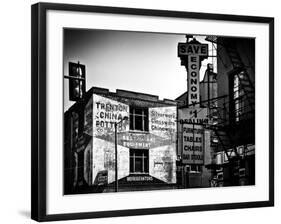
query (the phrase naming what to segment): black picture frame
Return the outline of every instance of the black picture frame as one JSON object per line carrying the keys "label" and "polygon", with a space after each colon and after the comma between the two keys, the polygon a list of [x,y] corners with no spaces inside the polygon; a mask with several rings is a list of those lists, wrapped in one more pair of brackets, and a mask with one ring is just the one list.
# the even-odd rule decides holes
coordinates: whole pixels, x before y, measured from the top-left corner
{"label": "black picture frame", "polygon": [[[31,57],[32,61],[31,68],[31,84],[32,88],[31,93],[32,96],[31,115],[32,138],[31,171],[32,180],[31,185],[32,198],[31,196],[31,218],[38,221],[46,221],[79,219],[109,217],[126,216],[186,212],[227,209],[248,208],[274,206],[274,18],[266,17],[262,17],[201,13],[177,11],[170,11],[130,8],[108,7],[83,5],[43,3],[32,4],[31,23],[32,27],[31,38],[32,43],[31,48]],[[138,15],[143,16],[183,18],[213,20],[219,21],[250,22],[268,24],[269,28],[269,106],[269,181],[269,200],[252,202],[199,205],[193,206],[186,206],[166,207],[124,210],[59,214],[54,214],[50,215],[46,214],[46,140],[47,114],[46,95],[46,34],[46,14],[48,10],[58,10],[89,13],[94,12],[129,15]]]}

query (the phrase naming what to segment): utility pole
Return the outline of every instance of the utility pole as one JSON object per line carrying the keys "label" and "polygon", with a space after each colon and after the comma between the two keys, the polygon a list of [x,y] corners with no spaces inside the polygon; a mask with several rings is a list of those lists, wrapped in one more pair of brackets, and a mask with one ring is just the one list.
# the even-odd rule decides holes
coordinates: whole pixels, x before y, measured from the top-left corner
{"label": "utility pole", "polygon": [[117,149],[117,124],[119,123],[115,122],[114,124],[115,130],[115,192],[118,192],[118,156],[117,152],[118,154]]}
{"label": "utility pole", "polygon": [[117,135],[117,128],[118,124],[122,123],[123,121],[127,121],[128,119],[128,117],[126,116],[122,118],[119,122],[115,122],[114,124],[115,134],[115,192],[118,192],[118,157],[117,142],[118,142]]}

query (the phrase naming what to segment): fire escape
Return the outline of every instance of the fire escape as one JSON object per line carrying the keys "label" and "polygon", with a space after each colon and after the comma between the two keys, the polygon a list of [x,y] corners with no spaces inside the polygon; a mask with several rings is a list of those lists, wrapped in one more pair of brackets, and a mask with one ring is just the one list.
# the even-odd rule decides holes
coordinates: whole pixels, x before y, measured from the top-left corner
{"label": "fire escape", "polygon": [[[226,38],[219,39],[215,36],[209,36],[205,39],[213,44],[213,46],[220,45],[220,49],[225,51],[225,53],[228,57],[231,67],[228,68],[229,72],[224,75],[228,75],[229,83],[229,88],[233,90],[229,92],[229,95],[221,96],[214,99],[209,99],[210,119],[213,121],[209,128],[213,131],[212,140],[212,147],[214,150],[214,161],[206,167],[211,169],[215,175],[224,172],[228,169],[228,185],[238,185],[239,176],[243,175],[243,169],[246,152],[248,151],[248,143],[254,143],[254,134],[255,130],[254,126],[255,120],[255,87],[249,76],[248,69],[255,69],[248,62],[247,66],[242,59],[234,43]],[[222,156],[225,163],[218,163],[217,158],[218,152],[222,152]],[[219,51],[217,51],[217,60],[221,60],[223,65],[225,58],[222,58]],[[247,135],[243,136],[241,129],[248,133]],[[223,177],[221,176],[217,176],[218,179]]]}

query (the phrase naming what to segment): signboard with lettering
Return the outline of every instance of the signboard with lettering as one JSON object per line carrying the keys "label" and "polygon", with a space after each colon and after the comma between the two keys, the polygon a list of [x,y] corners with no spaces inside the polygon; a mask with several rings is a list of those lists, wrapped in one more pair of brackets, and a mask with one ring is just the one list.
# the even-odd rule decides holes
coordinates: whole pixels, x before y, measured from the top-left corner
{"label": "signboard with lettering", "polygon": [[199,71],[200,69],[200,65],[199,56],[197,55],[190,55],[188,58],[188,102],[189,106],[191,104],[195,106],[200,107],[200,93],[199,89],[200,75]]}
{"label": "signboard with lettering", "polygon": [[204,57],[208,56],[208,44],[203,44],[185,43],[178,43],[178,56],[186,56],[191,55],[206,56]]}
{"label": "signboard with lettering", "polygon": [[[175,104],[171,106],[148,108],[148,131],[142,131],[130,130],[129,121],[124,121],[118,125],[117,133],[118,169],[118,179],[127,178],[127,181],[132,183],[141,182],[151,182],[153,178],[160,180],[166,183],[176,183],[176,142],[177,120],[177,108]],[[115,134],[114,123],[118,122],[126,116],[129,117],[129,105],[97,94],[93,94],[93,100],[87,106],[92,106],[92,119],[90,111],[84,115],[88,118],[86,123],[92,122],[92,132],[93,138],[92,147],[93,147],[91,164],[93,168],[92,173],[92,180],[93,184],[99,182],[103,183],[104,176],[98,177],[100,171],[108,170],[107,177],[107,183],[110,184],[115,181]],[[143,150],[147,152],[147,161],[148,171],[147,176],[138,175],[134,173],[134,177],[130,176],[130,160],[133,151],[139,151]]]}
{"label": "signboard with lettering", "polygon": [[149,132],[165,138],[175,136],[176,130],[176,122],[177,110],[176,106],[172,106],[168,107],[161,107],[149,108]]}
{"label": "signboard with lettering", "polygon": [[179,146],[181,149],[182,158],[183,164],[196,164],[200,165],[204,164],[204,155],[205,147],[204,140],[204,129],[203,125],[207,124],[209,123],[208,114],[208,108],[185,108],[183,109],[179,109],[178,113],[179,123],[180,123],[179,128],[180,137],[179,138]]}
{"label": "signboard with lettering", "polygon": [[149,108],[149,131],[155,140],[155,142],[161,142],[166,143],[158,145],[152,142],[151,147],[149,151],[149,173],[150,175],[167,183],[176,183],[176,163],[175,165],[176,157],[176,145],[177,115],[177,110],[176,106],[171,106],[169,107],[159,107]]}
{"label": "signboard with lettering", "polygon": [[[121,121],[124,117],[129,117],[129,105],[98,95],[93,94],[93,123],[94,129],[93,127],[94,136],[98,136],[114,132],[114,123],[117,122]],[[129,131],[129,126],[128,122],[125,121],[118,125],[118,131]]]}
{"label": "signboard with lettering", "polygon": [[152,139],[150,135],[151,134],[143,133],[124,133],[124,134],[117,136],[121,138],[118,138],[122,145],[129,148],[138,149],[149,149],[151,146]]}
{"label": "signboard with lettering", "polygon": [[200,97],[199,85],[200,79],[200,71],[201,61],[207,58],[208,56],[208,44],[201,44],[197,41],[195,40],[192,44],[191,42],[185,43],[178,43],[178,57],[180,57],[187,70],[188,90],[187,88],[188,94],[188,100],[187,98],[188,105],[195,107],[199,107]]}
{"label": "signboard with lettering", "polygon": [[188,124],[194,124],[192,123],[199,124],[208,124],[209,122],[208,113],[208,109],[206,108],[184,108],[178,110],[178,118],[181,125],[183,123]]}
{"label": "signboard with lettering", "polygon": [[153,181],[153,177],[149,176],[129,176],[125,179],[129,182],[142,182]]}
{"label": "signboard with lettering", "polygon": [[[115,179],[115,147],[114,138],[115,128],[114,126],[115,122],[118,122],[125,117],[129,117],[129,106],[121,102],[102,96],[93,93],[93,100],[92,105],[93,117],[92,121],[93,131],[93,163],[93,173],[92,171],[93,179],[92,177],[93,182],[96,180],[100,182],[103,177],[98,177],[99,173],[104,170],[107,170],[107,180],[108,184],[112,183]],[[129,148],[118,144],[118,179],[122,178],[129,175]],[[129,131],[129,121],[123,121],[118,125],[117,129],[117,133]]]}
{"label": "signboard with lettering", "polygon": [[202,126],[203,125],[187,124],[183,124],[183,147],[182,160],[184,164],[196,164],[200,165],[204,164],[204,151],[203,147],[204,135],[204,130]]}

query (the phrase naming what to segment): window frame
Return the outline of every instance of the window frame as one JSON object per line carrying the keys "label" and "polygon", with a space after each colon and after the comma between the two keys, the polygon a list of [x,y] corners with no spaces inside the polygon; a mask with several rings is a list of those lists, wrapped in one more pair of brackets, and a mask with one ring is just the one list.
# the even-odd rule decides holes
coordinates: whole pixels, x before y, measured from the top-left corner
{"label": "window frame", "polygon": [[[146,107],[138,107],[130,106],[129,112],[130,120],[130,131],[137,131],[148,132],[149,130],[149,115],[148,108]],[[141,117],[141,124],[142,128],[141,129],[137,129],[136,126],[136,117]],[[136,114],[136,110],[141,110],[141,114],[137,113]]]}
{"label": "window frame", "polygon": [[[132,174],[149,174],[149,149],[138,149],[130,148],[129,151],[129,173]],[[141,157],[142,168],[142,172],[137,172],[135,171],[136,167],[135,166],[135,162],[136,158],[138,158]],[[142,155],[140,156],[135,156],[136,152],[142,152]],[[133,172],[131,169],[131,161],[133,156]],[[145,158],[147,160],[146,167],[145,164]]]}

